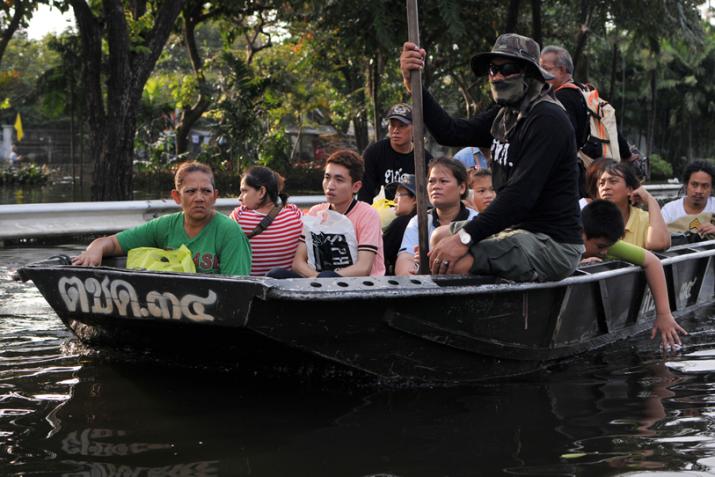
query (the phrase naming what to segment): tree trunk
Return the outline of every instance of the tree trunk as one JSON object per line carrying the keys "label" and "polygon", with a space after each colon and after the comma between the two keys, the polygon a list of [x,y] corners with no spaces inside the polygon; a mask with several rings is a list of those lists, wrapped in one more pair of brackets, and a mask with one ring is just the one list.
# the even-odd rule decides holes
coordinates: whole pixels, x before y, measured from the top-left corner
{"label": "tree trunk", "polygon": [[[622,65],[621,80],[622,84],[621,89],[621,107],[620,109],[621,113],[618,117],[619,117],[619,123],[618,128],[622,130],[624,122],[624,118],[626,110],[626,68],[625,55],[621,55],[622,61]],[[638,145],[640,148],[640,135],[638,141]]]}
{"label": "tree trunk", "polygon": [[590,28],[591,20],[593,16],[593,12],[590,7],[588,0],[581,0],[581,9],[579,25],[579,30],[576,36],[576,45],[573,52],[572,57],[574,67],[575,77],[583,82],[587,82],[588,78],[587,74],[579,74],[583,71],[578,68],[581,63],[581,57],[586,45]]}
{"label": "tree trunk", "polygon": [[367,106],[367,100],[364,88],[360,88],[357,92],[357,103],[362,105],[359,112],[353,118],[353,122],[356,144],[359,152],[362,152],[369,145],[369,140],[367,114],[368,109]]}
{"label": "tree trunk", "polygon": [[691,117],[688,117],[687,124],[688,131],[687,138],[688,142],[687,149],[687,156],[688,162],[692,162],[694,159],[693,133],[693,122]]}
{"label": "tree trunk", "polygon": [[456,83],[464,101],[465,113],[465,117],[470,118],[476,113],[476,108],[475,101],[469,90],[469,85],[463,76],[453,70],[449,72],[449,73]]}
{"label": "tree trunk", "polygon": [[611,104],[615,104],[615,86],[617,74],[617,62],[619,54],[618,44],[614,42],[612,50],[610,82],[608,92],[608,96],[606,97]]}
{"label": "tree trunk", "polygon": [[369,144],[369,139],[367,119],[364,114],[360,114],[353,117],[353,125],[355,134],[356,146],[359,152],[364,151]]}
{"label": "tree trunk", "polygon": [[653,154],[654,150],[654,145],[655,129],[657,117],[656,103],[657,70],[653,69],[650,74],[650,102],[648,126],[647,141],[647,155]]}
{"label": "tree trunk", "polygon": [[541,16],[541,0],[531,0],[532,13],[533,35],[533,39],[543,48],[543,38]]}
{"label": "tree trunk", "polygon": [[370,69],[370,90],[373,106],[373,119],[375,134],[375,141],[377,142],[383,138],[382,121],[383,106],[380,100],[379,94],[381,82],[381,75],[383,67],[383,59],[382,54],[379,50],[373,59],[373,63]]}
{"label": "tree trunk", "polygon": [[[654,67],[650,73],[650,102],[648,126],[647,147],[647,154],[650,155],[654,153],[656,125],[657,117],[657,74],[658,68]],[[657,59],[659,55],[659,45],[657,40],[651,37],[650,42],[650,47],[653,58]]]}
{"label": "tree trunk", "polygon": [[75,152],[76,134],[76,124],[75,101],[76,96],[75,91],[75,83],[74,78],[70,78],[69,88],[70,132],[69,138],[70,140],[70,156],[72,176],[72,180],[73,200],[77,200],[75,196],[77,183],[76,182],[76,156]]}
{"label": "tree trunk", "polygon": [[203,74],[203,62],[196,44],[195,33],[195,29],[197,24],[200,20],[202,5],[194,3],[183,10],[183,19],[184,41],[187,53],[198,85],[199,93],[197,100],[193,105],[184,107],[178,119],[178,123],[175,130],[176,142],[176,151],[177,155],[185,154],[188,150],[189,140],[188,135],[193,126],[210,106],[210,88]]}
{"label": "tree trunk", "polygon": [[20,26],[20,23],[25,14],[26,10],[27,4],[34,3],[27,0],[17,0],[13,2],[4,2],[8,5],[14,5],[14,12],[6,28],[0,35],[0,62],[1,62],[7,47],[14,34]]}
{"label": "tree trunk", "polygon": [[504,30],[505,33],[509,33],[516,32],[518,22],[519,12],[520,0],[511,0],[508,8],[506,22]]}
{"label": "tree trunk", "polygon": [[[127,200],[132,198],[133,161],[134,153],[133,148],[136,129],[136,114],[144,86],[150,75],[177,18],[184,0],[167,0],[157,9],[152,29],[143,36],[145,42],[138,51],[131,43],[123,2],[119,0],[102,0],[102,19],[98,19],[84,0],[68,0],[75,13],[82,44],[83,75],[87,101],[87,118],[89,122],[89,152],[95,162],[92,192],[92,200]],[[132,8],[133,13],[145,11],[145,2],[135,1]],[[102,39],[106,39],[108,54],[107,61],[103,62],[102,53]],[[103,78],[106,78],[106,94],[102,90]],[[101,68],[104,62],[108,68]]]}

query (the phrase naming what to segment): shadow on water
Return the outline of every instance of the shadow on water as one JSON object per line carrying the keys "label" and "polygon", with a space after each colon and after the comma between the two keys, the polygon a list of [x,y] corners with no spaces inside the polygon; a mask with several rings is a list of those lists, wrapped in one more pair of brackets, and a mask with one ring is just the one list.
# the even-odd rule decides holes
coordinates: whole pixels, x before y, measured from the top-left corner
{"label": "shadow on water", "polygon": [[567,476],[633,475],[647,471],[682,471],[681,475],[704,475],[715,471],[715,366],[706,362],[715,358],[712,311],[701,314],[685,324],[692,332],[681,355],[662,356],[647,336],[561,363],[540,374],[465,388],[439,389],[372,389],[361,387],[292,386],[283,381],[219,370],[178,368],[110,352],[88,350],[75,342],[31,284],[8,282],[7,269],[57,252],[53,250],[0,250],[0,451],[0,474],[88,476],[287,476],[453,476],[498,475]]}

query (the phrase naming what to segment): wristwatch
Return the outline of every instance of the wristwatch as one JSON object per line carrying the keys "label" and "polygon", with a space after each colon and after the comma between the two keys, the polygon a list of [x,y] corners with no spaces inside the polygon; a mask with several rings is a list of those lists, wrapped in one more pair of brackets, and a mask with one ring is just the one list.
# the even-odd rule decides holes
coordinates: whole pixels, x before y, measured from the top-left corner
{"label": "wristwatch", "polygon": [[472,238],[470,234],[463,228],[458,231],[458,235],[461,243],[466,246],[470,246],[472,243]]}

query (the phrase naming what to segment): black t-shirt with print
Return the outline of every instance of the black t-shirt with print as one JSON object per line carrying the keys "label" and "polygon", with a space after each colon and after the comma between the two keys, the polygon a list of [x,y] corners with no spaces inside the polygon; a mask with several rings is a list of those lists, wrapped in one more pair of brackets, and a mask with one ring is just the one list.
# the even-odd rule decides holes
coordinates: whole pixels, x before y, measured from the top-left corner
{"label": "black t-shirt with print", "polygon": [[577,160],[575,134],[570,120],[562,107],[550,102],[541,102],[534,106],[525,119],[520,120],[510,133],[506,142],[499,143],[491,136],[491,127],[499,108],[493,107],[469,119],[454,119],[443,110],[426,89],[422,89],[425,124],[439,144],[456,147],[472,146],[485,147],[491,145],[492,153],[493,181],[498,194],[490,206],[467,224],[464,228],[476,242],[510,227],[548,235],[559,243],[581,244]]}
{"label": "black t-shirt with print", "polygon": [[[404,174],[415,174],[414,159],[414,152],[404,154],[394,151],[389,142],[388,137],[368,146],[363,153],[363,157],[365,168],[362,187],[358,193],[358,200],[371,204],[381,187],[394,182],[399,182]],[[426,167],[432,158],[431,154],[425,150],[425,163]]]}

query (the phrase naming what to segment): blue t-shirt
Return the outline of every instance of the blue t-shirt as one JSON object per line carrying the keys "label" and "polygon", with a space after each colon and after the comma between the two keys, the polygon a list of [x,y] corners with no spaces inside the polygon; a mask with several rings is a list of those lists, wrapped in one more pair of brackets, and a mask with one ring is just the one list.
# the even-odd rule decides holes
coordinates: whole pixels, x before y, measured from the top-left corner
{"label": "blue t-shirt", "polygon": [[466,147],[457,152],[453,157],[453,159],[457,160],[463,164],[468,169],[475,167],[478,158],[479,164],[479,169],[484,169],[488,168],[488,162],[486,158],[479,148],[475,147]]}

